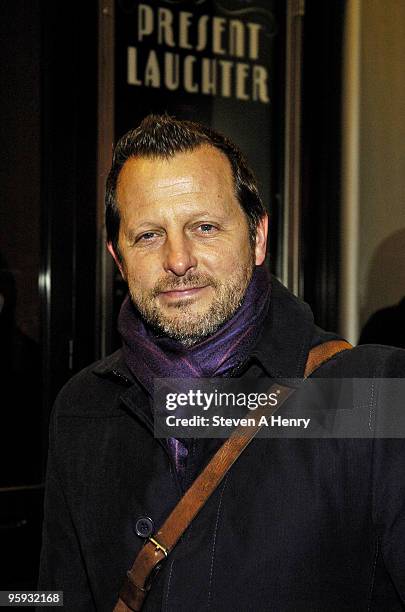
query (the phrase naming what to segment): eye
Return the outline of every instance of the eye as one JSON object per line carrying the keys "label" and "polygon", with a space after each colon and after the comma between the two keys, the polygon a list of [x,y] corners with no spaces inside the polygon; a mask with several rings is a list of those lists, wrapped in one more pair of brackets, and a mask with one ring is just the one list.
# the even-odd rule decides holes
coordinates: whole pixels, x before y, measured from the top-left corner
{"label": "eye", "polygon": [[198,229],[200,229],[202,233],[211,233],[216,230],[216,227],[214,225],[207,223],[205,223],[198,226]]}
{"label": "eye", "polygon": [[156,235],[156,233],[154,232],[146,232],[137,238],[137,242],[144,241],[149,241],[153,239]]}

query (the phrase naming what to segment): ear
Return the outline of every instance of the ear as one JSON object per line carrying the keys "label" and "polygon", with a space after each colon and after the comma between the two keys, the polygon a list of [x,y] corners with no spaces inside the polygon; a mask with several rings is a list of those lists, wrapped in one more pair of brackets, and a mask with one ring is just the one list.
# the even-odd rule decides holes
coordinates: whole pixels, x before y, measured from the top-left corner
{"label": "ear", "polygon": [[266,254],[267,243],[268,227],[268,216],[266,213],[258,222],[256,232],[255,257],[255,261],[256,265],[261,265],[264,261]]}
{"label": "ear", "polygon": [[114,249],[114,248],[111,242],[107,242],[107,248],[110,253],[112,256],[119,270],[124,281],[126,281],[126,276],[124,267],[122,262],[120,258]]}

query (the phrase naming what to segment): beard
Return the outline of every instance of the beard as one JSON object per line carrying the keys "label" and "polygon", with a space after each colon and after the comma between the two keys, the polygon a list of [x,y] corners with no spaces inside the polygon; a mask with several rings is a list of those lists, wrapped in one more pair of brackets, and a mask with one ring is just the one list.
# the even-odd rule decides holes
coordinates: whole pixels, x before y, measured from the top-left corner
{"label": "beard", "polygon": [[[253,256],[230,277],[226,282],[221,282],[211,275],[203,272],[191,272],[181,277],[167,278],[159,280],[151,290],[141,292],[135,290],[136,282],[130,276],[128,280],[129,292],[133,303],[149,326],[159,335],[164,335],[176,340],[188,347],[193,345],[216,332],[220,326],[230,319],[242,303],[247,288],[251,279],[255,263]],[[209,304],[204,306],[200,312],[195,312],[193,305],[195,300],[191,297],[172,302],[169,307],[163,309],[158,302],[158,296],[163,291],[171,291],[203,286],[211,286],[215,294]]]}

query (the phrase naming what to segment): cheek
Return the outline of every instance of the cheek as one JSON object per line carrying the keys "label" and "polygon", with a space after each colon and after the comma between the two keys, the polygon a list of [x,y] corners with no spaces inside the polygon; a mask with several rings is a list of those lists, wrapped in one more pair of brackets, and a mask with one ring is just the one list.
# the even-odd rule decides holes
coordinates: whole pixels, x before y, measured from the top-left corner
{"label": "cheek", "polygon": [[206,254],[205,257],[200,257],[200,268],[205,269],[218,278],[226,279],[234,275],[242,270],[242,268],[249,266],[252,261],[252,254],[251,249],[242,243],[231,245],[223,245],[222,249],[219,252]]}
{"label": "cheek", "polygon": [[154,268],[151,264],[151,262],[146,263],[138,258],[135,260],[127,257],[125,267],[128,281],[132,289],[136,289],[141,290],[150,288],[156,280],[157,275],[154,271]]}

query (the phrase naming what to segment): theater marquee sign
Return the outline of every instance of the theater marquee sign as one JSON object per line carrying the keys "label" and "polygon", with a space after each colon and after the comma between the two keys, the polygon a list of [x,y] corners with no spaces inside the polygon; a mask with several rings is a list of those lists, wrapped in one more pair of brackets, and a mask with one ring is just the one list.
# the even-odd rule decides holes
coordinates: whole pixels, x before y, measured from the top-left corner
{"label": "theater marquee sign", "polygon": [[276,164],[281,162],[282,148],[279,142],[282,129],[284,84],[283,64],[285,40],[285,0],[116,0],[114,7],[114,86],[115,99],[114,122],[115,140],[151,112],[166,112],[181,118],[198,120],[224,132],[238,143],[247,156],[257,175],[265,203],[276,202]]}
{"label": "theater marquee sign", "polygon": [[[208,96],[217,96],[244,101],[255,101],[265,104],[269,104],[269,49],[266,50],[266,25],[255,21],[255,8],[251,7],[249,11],[226,9],[217,3],[217,8],[222,14],[199,14],[193,11],[171,6],[159,6],[140,2],[134,7],[133,34],[127,48],[127,85],[148,87]],[[237,18],[244,14],[251,15],[252,20]],[[192,2],[182,3],[184,7],[193,8]],[[272,15],[268,12],[269,21]]]}

